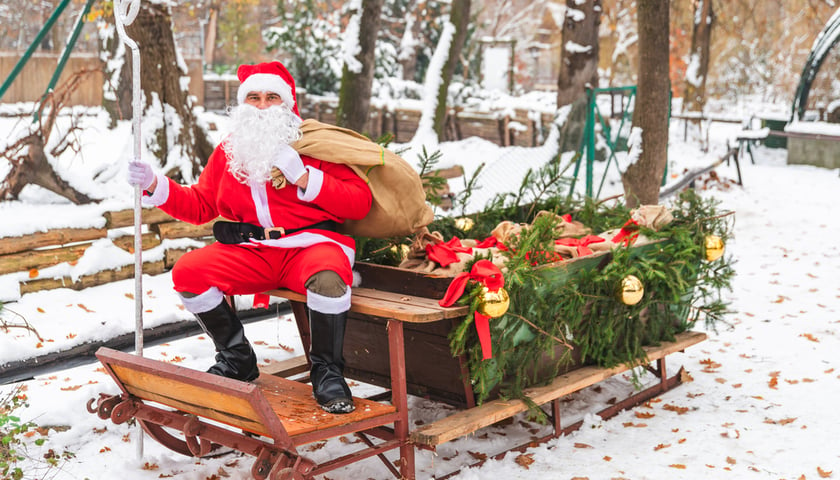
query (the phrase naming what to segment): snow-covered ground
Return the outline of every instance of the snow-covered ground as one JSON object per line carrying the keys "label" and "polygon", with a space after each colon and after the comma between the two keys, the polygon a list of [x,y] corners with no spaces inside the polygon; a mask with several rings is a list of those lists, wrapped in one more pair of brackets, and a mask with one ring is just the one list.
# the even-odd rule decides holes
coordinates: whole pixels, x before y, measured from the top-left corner
{"label": "snow-covered ground", "polygon": [[[840,226],[831,211],[836,208],[840,183],[837,170],[786,165],[784,150],[757,148],[754,164],[742,161],[743,187],[727,181],[737,178],[734,165],[721,165],[716,172],[723,182],[711,182],[703,193],[721,199],[723,208],[736,211],[735,237],[726,247],[737,263],[730,317],[706,341],[668,359],[671,373],[683,364],[694,380],[607,422],[588,414],[633,390],[628,378],[619,377],[571,396],[562,406],[565,425],[583,418],[585,424],[578,432],[460,473],[456,478],[648,479],[765,478],[771,479],[832,478],[840,477],[840,449],[835,438],[840,419],[840,361],[837,328],[840,323]],[[14,414],[49,428],[43,447],[34,443],[41,433],[26,438],[26,478],[52,478],[64,480],[120,478],[124,480],[248,478],[253,459],[230,454],[201,460],[180,456],[147,439],[140,459],[133,426],[111,424],[85,412],[86,401],[102,392],[116,393],[117,388],[96,364],[90,364],[0,388],[0,399],[13,389],[22,388],[29,403]],[[15,296],[16,276],[0,277],[7,323],[26,321],[43,336],[43,342],[25,329],[0,330],[0,364],[130,332],[134,329],[133,280],[118,282],[77,292],[61,289]],[[128,157],[131,131],[124,124],[115,130],[105,130],[102,117],[86,116],[82,156],[56,164],[83,191],[110,198],[103,206],[71,207],[35,188],[26,191],[20,202],[0,202],[0,232],[3,236],[65,226],[94,226],[103,211],[131,207],[131,189],[124,183],[123,167],[107,167]],[[465,438],[442,445],[436,453],[417,451],[417,478],[428,478],[464,468],[480,458],[549,433],[547,428],[518,417],[509,424],[487,428]],[[439,144],[444,155],[441,165],[460,164],[471,172],[480,161],[487,162],[486,172],[518,171],[519,159],[537,161],[552,156],[551,148],[501,148],[477,139]],[[668,169],[675,181],[684,170],[709,165],[724,154],[739,125],[712,123],[707,154],[693,140],[683,141],[682,123],[673,121]],[[262,361],[276,361],[302,354],[294,323],[287,314],[245,326]],[[172,291],[169,274],[144,277],[144,321],[151,326],[189,318]],[[212,361],[212,342],[199,335],[146,349],[146,356],[204,370]],[[328,479],[390,478],[388,472],[376,458],[327,474]],[[451,407],[412,397],[410,423],[428,422],[447,415]],[[105,249],[74,266],[58,266],[64,274],[83,274],[82,269],[125,260]],[[354,446],[338,439],[301,449],[317,462]],[[49,450],[74,454],[47,471],[42,459]],[[487,175],[487,189],[518,185],[515,172],[497,182]],[[13,119],[0,118],[0,138],[7,138],[16,125]],[[609,174],[604,196],[621,189],[617,174]],[[110,182],[90,182],[89,171],[110,171]],[[373,388],[355,385],[356,395]]]}

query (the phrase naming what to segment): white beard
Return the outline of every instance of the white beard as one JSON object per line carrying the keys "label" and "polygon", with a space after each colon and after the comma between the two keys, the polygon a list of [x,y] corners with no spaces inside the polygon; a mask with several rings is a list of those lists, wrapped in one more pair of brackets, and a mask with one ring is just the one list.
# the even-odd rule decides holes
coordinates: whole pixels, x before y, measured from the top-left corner
{"label": "white beard", "polygon": [[231,123],[230,134],[223,146],[228,162],[229,171],[240,183],[247,184],[251,182],[262,183],[271,179],[270,173],[274,159],[276,158],[280,147],[293,143],[301,138],[300,124],[301,120],[285,104],[271,107],[262,110],[247,103],[230,108]]}

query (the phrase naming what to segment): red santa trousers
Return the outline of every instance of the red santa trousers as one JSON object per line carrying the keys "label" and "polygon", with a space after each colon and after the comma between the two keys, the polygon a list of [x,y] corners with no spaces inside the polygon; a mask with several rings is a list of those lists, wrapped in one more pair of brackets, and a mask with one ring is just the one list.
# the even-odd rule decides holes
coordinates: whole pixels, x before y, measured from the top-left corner
{"label": "red santa trousers", "polygon": [[[324,242],[301,248],[282,248],[257,244],[241,245],[222,244],[218,242],[186,253],[177,261],[172,270],[172,277],[175,291],[201,294],[216,289],[225,295],[242,295],[259,293],[278,288],[286,288],[302,294],[307,294],[305,283],[311,276],[320,271],[329,270],[336,272],[347,285],[351,285],[353,278],[352,267],[346,253],[336,243]],[[202,308],[193,313],[201,313]]]}

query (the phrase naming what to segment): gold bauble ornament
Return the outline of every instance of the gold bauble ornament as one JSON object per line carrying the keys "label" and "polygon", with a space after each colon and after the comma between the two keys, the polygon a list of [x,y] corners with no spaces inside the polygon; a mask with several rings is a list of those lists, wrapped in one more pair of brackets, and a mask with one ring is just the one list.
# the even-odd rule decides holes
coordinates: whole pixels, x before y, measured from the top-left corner
{"label": "gold bauble ornament", "polygon": [[465,232],[471,230],[474,225],[474,219],[467,217],[460,217],[455,220],[455,226],[460,230]]}
{"label": "gold bauble ornament", "polygon": [[408,255],[410,251],[410,247],[407,245],[401,244],[399,245],[394,245],[390,247],[391,252],[399,258],[399,259],[404,260]]}
{"label": "gold bauble ornament", "polygon": [[481,299],[478,305],[477,310],[482,314],[494,318],[500,317],[506,313],[510,304],[510,299],[508,293],[504,288],[500,288],[496,291],[490,291],[487,287],[483,287],[481,294]]}
{"label": "gold bauble ornament", "polygon": [[622,302],[627,305],[634,305],[640,302],[644,294],[644,287],[640,279],[633,275],[628,275],[622,279],[619,293],[619,297]]}
{"label": "gold bauble ornament", "polygon": [[722,256],[725,249],[725,245],[722,239],[716,235],[707,235],[704,242],[705,250],[705,257],[707,261],[711,262],[716,260]]}

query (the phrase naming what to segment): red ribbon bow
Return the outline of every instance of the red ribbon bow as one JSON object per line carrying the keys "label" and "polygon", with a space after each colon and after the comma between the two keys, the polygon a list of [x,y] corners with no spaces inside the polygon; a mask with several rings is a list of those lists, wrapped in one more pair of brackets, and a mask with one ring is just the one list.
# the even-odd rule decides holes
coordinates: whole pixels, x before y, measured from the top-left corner
{"label": "red ribbon bow", "polygon": [[594,243],[604,242],[604,239],[595,235],[587,235],[581,238],[564,238],[556,240],[555,243],[558,245],[577,247],[577,252],[579,256],[591,255],[594,252],[587,246]]}
{"label": "red ribbon bow", "polygon": [[618,233],[610,240],[614,243],[622,243],[626,246],[630,246],[635,241],[638,236],[638,223],[634,220],[630,218],[622,227]]}
{"label": "red ribbon bow", "polygon": [[[470,272],[463,272],[457,275],[451,282],[443,299],[438,302],[443,307],[448,307],[454,304],[463,294],[469,280],[479,282],[489,290],[495,292],[504,286],[504,278],[498,267],[488,260],[478,260],[472,267]],[[475,323],[484,359],[492,358],[492,347],[489,326],[489,317],[477,311],[474,313]]]}
{"label": "red ribbon bow", "polygon": [[457,237],[453,237],[450,241],[436,244],[427,244],[426,247],[427,258],[438,263],[441,267],[445,267],[452,263],[458,262],[458,258],[457,253],[472,253],[472,248],[463,246]]}

